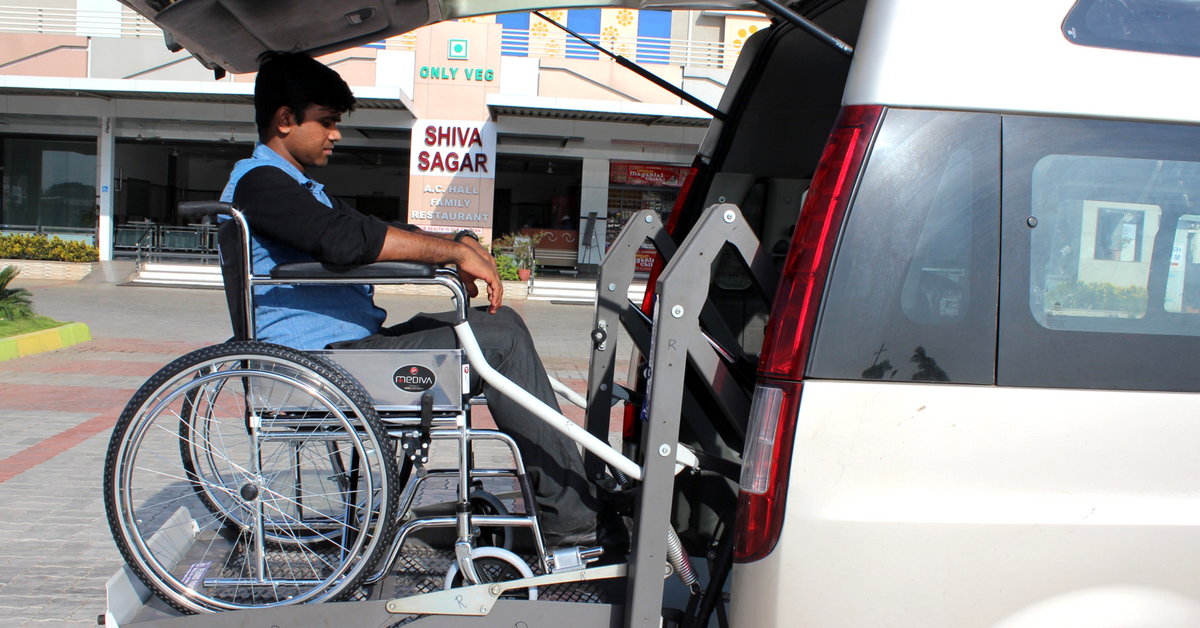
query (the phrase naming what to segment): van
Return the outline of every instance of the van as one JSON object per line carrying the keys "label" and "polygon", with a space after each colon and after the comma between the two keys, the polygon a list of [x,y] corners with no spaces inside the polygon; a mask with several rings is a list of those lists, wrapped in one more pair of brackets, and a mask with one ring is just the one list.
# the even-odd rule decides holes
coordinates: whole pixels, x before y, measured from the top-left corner
{"label": "van", "polygon": [[[680,438],[698,451],[741,466],[740,483],[718,475],[679,476],[671,518],[691,556],[710,559],[733,525],[729,626],[905,626],[974,627],[1196,625],[1200,620],[1200,420],[1189,411],[1200,387],[1200,5],[1190,0],[1016,0],[1004,3],[951,0],[800,0],[789,9],[854,49],[851,57],[787,19],[749,38],[696,159],[668,227],[681,243],[708,206],[735,203],[781,271],[781,281],[764,295],[732,252],[716,259],[708,297],[724,323],[723,346],[749,401],[746,416],[726,417],[712,409],[703,386],[688,386]],[[348,6],[303,2],[288,17],[253,11],[235,25],[219,2],[122,0],[169,30],[175,40],[212,65],[247,72],[266,45],[325,53],[446,19],[543,8],[535,2],[379,4],[380,27],[362,36],[345,24]],[[626,437],[636,442],[641,427],[635,407],[627,412]],[[629,1],[610,4],[666,9],[670,3]]]}

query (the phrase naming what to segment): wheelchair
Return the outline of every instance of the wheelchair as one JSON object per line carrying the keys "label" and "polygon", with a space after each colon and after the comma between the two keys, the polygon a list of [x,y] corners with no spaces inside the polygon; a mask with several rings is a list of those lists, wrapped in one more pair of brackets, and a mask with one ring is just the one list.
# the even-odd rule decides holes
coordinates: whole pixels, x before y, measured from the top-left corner
{"label": "wheelchair", "polygon": [[[104,469],[106,515],[119,550],[138,578],[164,601],[184,613],[202,613],[362,598],[363,587],[380,582],[396,562],[402,546],[416,532],[440,527],[454,531],[454,560],[444,579],[444,588],[532,577],[532,566],[510,549],[519,530],[533,539],[534,568],[544,574],[583,569],[603,552],[599,547],[545,550],[532,488],[515,441],[502,432],[470,427],[472,368],[484,379],[628,475],[640,476],[641,468],[489,368],[466,321],[467,293],[454,271],[418,264],[389,262],[339,269],[313,262],[277,265],[267,277],[251,272],[249,230],[243,215],[226,203],[182,203],[181,215],[223,215],[219,238],[226,292],[235,339],[182,356],[152,376],[131,399],[113,430]],[[255,341],[254,288],[268,284],[365,284],[411,283],[440,285],[451,292],[457,307],[459,348],[442,350],[332,350],[304,352]],[[411,508],[424,483],[441,478],[456,489],[452,513],[416,517]],[[509,514],[500,500],[476,487],[484,478],[509,478],[516,483],[525,512]],[[496,442],[512,454],[512,468],[477,468],[473,463],[473,443]],[[457,468],[428,468],[431,444],[441,441],[454,444]],[[525,599],[537,599],[536,585],[511,592]],[[567,387],[552,381],[561,394]]]}

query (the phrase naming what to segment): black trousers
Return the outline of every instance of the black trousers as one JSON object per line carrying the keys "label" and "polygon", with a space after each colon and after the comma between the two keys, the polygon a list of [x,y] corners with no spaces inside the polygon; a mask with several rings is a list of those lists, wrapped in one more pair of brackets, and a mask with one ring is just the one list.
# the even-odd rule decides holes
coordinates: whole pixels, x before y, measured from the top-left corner
{"label": "black trousers", "polygon": [[[599,503],[585,475],[582,458],[575,443],[511,399],[485,383],[483,389],[492,415],[498,427],[516,441],[530,476],[540,511],[543,529],[553,535],[586,530],[595,526]],[[527,327],[519,315],[509,307],[502,307],[495,315],[487,314],[486,308],[468,309],[468,320],[485,357],[492,367],[557,411],[559,406]],[[422,313],[405,322],[359,340],[332,344],[330,348],[382,349],[451,349],[457,347],[457,339],[452,326],[458,316],[455,312]],[[472,372],[472,387],[478,389],[480,378]]]}

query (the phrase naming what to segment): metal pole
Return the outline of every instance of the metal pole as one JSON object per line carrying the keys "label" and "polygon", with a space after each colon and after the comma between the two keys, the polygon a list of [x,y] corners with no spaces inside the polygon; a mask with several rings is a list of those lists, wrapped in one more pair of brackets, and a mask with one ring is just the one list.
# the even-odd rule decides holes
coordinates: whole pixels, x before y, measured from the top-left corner
{"label": "metal pole", "polygon": [[759,4],[768,9],[775,14],[807,32],[822,42],[832,47],[848,57],[852,57],[854,51],[852,47],[826,31],[811,21],[786,7],[773,0],[754,0]]}
{"label": "metal pole", "polygon": [[726,120],[725,114],[694,96],[639,66],[625,57],[611,52],[561,24],[549,18],[538,11],[534,11],[533,14],[550,23],[600,52],[611,58],[620,65],[707,113],[717,120]]}

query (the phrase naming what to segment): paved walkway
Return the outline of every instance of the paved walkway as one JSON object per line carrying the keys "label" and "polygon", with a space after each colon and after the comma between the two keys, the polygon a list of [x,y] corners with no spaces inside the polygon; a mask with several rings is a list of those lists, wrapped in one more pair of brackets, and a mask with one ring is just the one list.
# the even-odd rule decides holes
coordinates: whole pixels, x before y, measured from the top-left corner
{"label": "paved walkway", "polygon": [[[0,626],[93,625],[105,609],[104,583],[122,565],[104,515],[102,486],[103,462],[112,426],[131,395],[157,369],[186,352],[225,340],[230,332],[223,294],[210,290],[119,287],[103,279],[99,270],[80,283],[19,278],[15,284],[32,290],[37,312],[65,321],[88,323],[95,340],[61,350],[0,363],[0,540]],[[511,304],[525,317],[549,372],[579,392],[584,390],[588,359],[587,332],[591,325],[591,307],[520,301]],[[389,324],[403,320],[417,311],[449,310],[449,298],[405,298],[383,295],[377,301],[391,313]],[[581,423],[583,412],[564,403],[565,413]],[[478,424],[490,423],[484,408],[475,415]],[[614,410],[611,430],[619,430],[619,412]]]}

